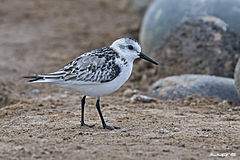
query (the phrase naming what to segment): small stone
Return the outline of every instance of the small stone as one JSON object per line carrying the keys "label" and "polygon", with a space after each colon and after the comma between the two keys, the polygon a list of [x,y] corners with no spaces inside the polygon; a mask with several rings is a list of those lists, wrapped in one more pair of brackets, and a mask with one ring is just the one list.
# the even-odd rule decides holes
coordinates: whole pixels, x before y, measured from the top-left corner
{"label": "small stone", "polygon": [[81,146],[76,146],[76,149],[79,150],[83,149],[83,147]]}
{"label": "small stone", "polygon": [[180,145],[179,146],[179,147],[183,147],[184,149],[185,145],[186,144],[182,144]]}
{"label": "small stone", "polygon": [[174,128],[173,132],[180,132],[180,129],[178,128]]}
{"label": "small stone", "polygon": [[170,150],[168,149],[164,149],[161,151],[166,152],[170,152]]}
{"label": "small stone", "polygon": [[44,135],[40,135],[36,138],[40,138],[41,139],[45,137]]}
{"label": "small stone", "polygon": [[67,98],[69,96],[67,94],[63,94],[59,96],[62,98]]}
{"label": "small stone", "polygon": [[232,109],[234,111],[240,111],[240,106],[237,106]]}
{"label": "small stone", "polygon": [[143,152],[139,151],[135,154],[139,156],[143,155]]}
{"label": "small stone", "polygon": [[166,134],[170,132],[166,129],[163,129],[163,128],[159,130],[159,133],[164,134]]}
{"label": "small stone", "polygon": [[142,95],[135,95],[131,97],[131,102],[138,102],[136,101],[146,103],[156,102],[156,100],[150,97]]}
{"label": "small stone", "polygon": [[34,94],[39,94],[40,92],[40,90],[36,89],[34,89],[29,93]]}
{"label": "small stone", "polygon": [[213,130],[210,128],[203,128],[202,131],[205,131],[208,132]]}

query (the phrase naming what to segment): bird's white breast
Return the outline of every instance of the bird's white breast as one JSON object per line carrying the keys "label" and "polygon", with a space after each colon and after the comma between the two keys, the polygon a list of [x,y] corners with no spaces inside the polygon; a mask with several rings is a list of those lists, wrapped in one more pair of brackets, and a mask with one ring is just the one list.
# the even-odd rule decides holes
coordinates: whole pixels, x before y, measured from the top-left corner
{"label": "bird's white breast", "polygon": [[59,84],[59,85],[78,91],[87,96],[95,97],[107,95],[112,93],[119,89],[129,78],[131,74],[133,65],[133,62],[129,63],[125,64],[127,65],[121,64],[121,71],[119,75],[114,79],[112,81],[101,83],[87,83],[85,84],[81,82],[76,81],[72,82],[68,82],[63,84]]}

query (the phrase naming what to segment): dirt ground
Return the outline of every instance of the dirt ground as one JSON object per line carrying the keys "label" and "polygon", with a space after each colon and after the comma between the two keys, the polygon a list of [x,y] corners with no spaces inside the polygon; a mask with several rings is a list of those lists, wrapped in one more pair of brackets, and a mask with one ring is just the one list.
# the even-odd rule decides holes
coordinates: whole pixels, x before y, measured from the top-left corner
{"label": "dirt ground", "polygon": [[116,39],[122,37],[130,37],[137,38],[141,21],[141,16],[129,8],[127,1],[101,0],[94,1],[78,0],[0,0],[0,126],[0,159],[183,159],[187,160],[202,159],[240,159],[240,105],[227,101],[208,98],[190,98],[173,101],[163,101],[157,100],[150,103],[145,103],[138,101],[132,101],[129,89],[133,90],[137,89],[143,91],[161,75],[154,75],[157,73],[153,66],[142,61],[136,61],[132,77],[119,91],[109,96],[103,97],[101,102],[103,115],[108,124],[119,126],[122,129],[110,131],[103,129],[95,107],[95,98],[87,98],[87,104],[85,112],[85,121],[90,124],[97,124],[94,128],[80,127],[80,112],[81,94],[65,90],[50,84],[28,84],[21,77],[29,74],[53,72],[84,52],[107,45]]}

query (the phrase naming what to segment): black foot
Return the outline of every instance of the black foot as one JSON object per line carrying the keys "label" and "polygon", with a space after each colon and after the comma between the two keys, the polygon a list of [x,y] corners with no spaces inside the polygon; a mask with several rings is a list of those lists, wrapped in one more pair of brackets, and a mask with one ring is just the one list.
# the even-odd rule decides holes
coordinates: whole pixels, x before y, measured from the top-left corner
{"label": "black foot", "polygon": [[112,130],[116,129],[120,129],[120,127],[114,126],[105,125],[104,128],[105,129]]}
{"label": "black foot", "polygon": [[86,126],[92,128],[96,125],[89,125],[85,123],[82,123],[81,126]]}
{"label": "black foot", "polygon": [[110,126],[106,125],[106,124],[103,117],[100,107],[100,97],[97,98],[96,107],[97,109],[102,122],[103,128],[105,129],[112,130],[116,129],[120,129],[120,127],[112,126]]}

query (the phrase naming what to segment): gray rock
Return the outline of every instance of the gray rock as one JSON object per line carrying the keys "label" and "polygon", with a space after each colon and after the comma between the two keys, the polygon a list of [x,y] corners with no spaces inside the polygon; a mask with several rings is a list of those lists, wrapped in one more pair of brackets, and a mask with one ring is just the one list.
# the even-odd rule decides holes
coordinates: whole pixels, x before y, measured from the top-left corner
{"label": "gray rock", "polygon": [[172,75],[189,74],[203,74],[220,76],[233,78],[234,70],[236,64],[240,55],[240,35],[228,29],[225,23],[219,19],[217,19],[214,17],[202,17],[204,18],[186,21],[182,23],[178,26],[164,38],[162,42],[153,50],[152,55],[159,63],[159,70],[158,74],[164,77]]}
{"label": "gray rock", "polygon": [[181,75],[177,76],[173,76],[161,79],[156,82],[150,87],[149,92],[151,95],[155,96],[160,99],[165,99],[163,100],[169,99],[173,100],[181,98],[198,96],[205,97],[216,97],[222,99],[231,100],[235,102],[240,103],[240,99],[235,88],[233,79],[213,76],[201,75]]}
{"label": "gray rock", "polygon": [[221,19],[228,24],[230,28],[231,28],[236,32],[240,33],[239,17],[240,17],[240,0],[155,0],[148,8],[144,17],[141,28],[140,35],[140,40],[143,47],[144,52],[150,53],[153,47],[157,45],[162,39],[165,35],[167,33],[174,28],[181,22],[188,20],[193,19],[204,16],[214,16]]}

